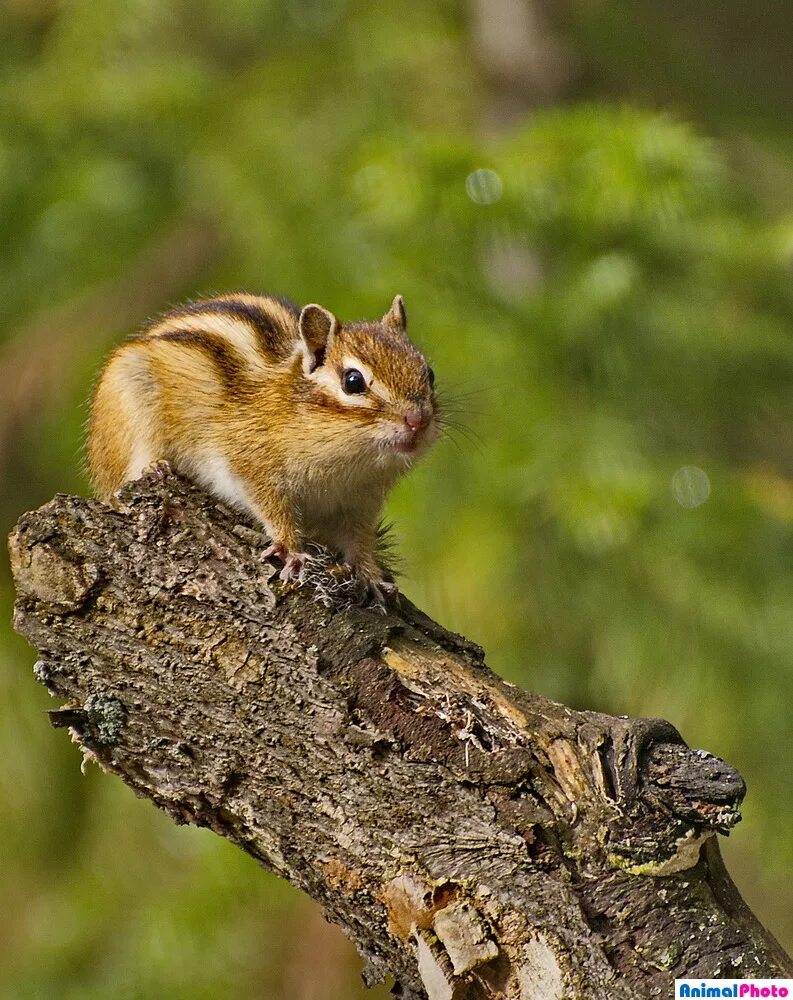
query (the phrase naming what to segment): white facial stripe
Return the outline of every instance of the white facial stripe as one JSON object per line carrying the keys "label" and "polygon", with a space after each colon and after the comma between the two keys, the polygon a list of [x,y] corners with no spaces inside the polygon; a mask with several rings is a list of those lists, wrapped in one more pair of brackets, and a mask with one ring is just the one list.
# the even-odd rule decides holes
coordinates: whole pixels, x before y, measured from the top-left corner
{"label": "white facial stripe", "polygon": [[394,396],[383,383],[374,378],[372,370],[368,365],[351,355],[345,355],[342,360],[343,370],[356,369],[361,372],[369,389],[369,393],[351,394],[345,393],[341,385],[341,381],[337,373],[323,365],[313,371],[308,377],[331,392],[336,399],[345,405],[368,408],[372,407],[371,394],[388,403],[394,404]]}
{"label": "white facial stripe", "polygon": [[353,356],[349,355],[344,357],[343,361],[344,369],[353,368],[359,370],[365,378],[368,387],[381,399],[389,403],[394,403],[393,394],[378,380],[374,378],[374,374],[369,366]]}

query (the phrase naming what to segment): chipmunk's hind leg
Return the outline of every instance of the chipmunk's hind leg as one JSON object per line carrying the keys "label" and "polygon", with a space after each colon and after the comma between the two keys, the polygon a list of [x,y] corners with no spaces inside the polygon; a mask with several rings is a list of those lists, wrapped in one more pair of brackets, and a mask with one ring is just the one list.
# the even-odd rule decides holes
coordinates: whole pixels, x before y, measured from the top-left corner
{"label": "chipmunk's hind leg", "polygon": [[154,413],[157,402],[156,386],[149,370],[146,355],[142,352],[127,347],[110,359],[96,389],[92,403],[89,436],[89,468],[92,481],[98,495],[106,499],[125,482],[139,478],[155,461],[164,458],[154,430],[158,423]]}

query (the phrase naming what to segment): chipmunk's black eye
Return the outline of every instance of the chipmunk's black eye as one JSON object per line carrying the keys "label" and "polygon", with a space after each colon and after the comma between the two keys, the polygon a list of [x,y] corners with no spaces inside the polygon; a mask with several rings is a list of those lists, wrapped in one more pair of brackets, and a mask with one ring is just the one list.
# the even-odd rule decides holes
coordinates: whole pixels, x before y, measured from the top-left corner
{"label": "chipmunk's black eye", "polygon": [[430,388],[434,388],[435,384],[435,375],[434,370],[429,366],[427,371]]}
{"label": "chipmunk's black eye", "polygon": [[363,375],[359,370],[350,368],[344,371],[342,375],[342,386],[345,393],[350,394],[360,394],[365,392],[367,388],[365,379]]}

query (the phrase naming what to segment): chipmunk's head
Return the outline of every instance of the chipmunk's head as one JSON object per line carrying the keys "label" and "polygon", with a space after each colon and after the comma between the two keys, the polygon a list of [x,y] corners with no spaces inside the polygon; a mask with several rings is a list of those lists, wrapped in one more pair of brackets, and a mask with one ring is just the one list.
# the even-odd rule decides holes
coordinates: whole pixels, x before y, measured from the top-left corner
{"label": "chipmunk's head", "polygon": [[396,461],[407,465],[427,448],[438,435],[437,412],[433,372],[420,352],[407,337],[405,311],[401,296],[396,296],[389,311],[378,321],[341,325],[333,314],[318,305],[308,305],[301,311],[299,323],[303,372],[311,387],[311,403],[340,417],[351,448],[370,450],[385,463]]}

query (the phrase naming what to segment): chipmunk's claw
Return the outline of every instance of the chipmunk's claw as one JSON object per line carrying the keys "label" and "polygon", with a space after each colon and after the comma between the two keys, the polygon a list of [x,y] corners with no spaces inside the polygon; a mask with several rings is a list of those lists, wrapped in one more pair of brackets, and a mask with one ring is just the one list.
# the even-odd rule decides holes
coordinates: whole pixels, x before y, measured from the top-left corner
{"label": "chipmunk's claw", "polygon": [[302,581],[302,577],[306,562],[311,557],[306,553],[289,553],[284,560],[284,565],[278,577],[285,583],[293,583],[300,584]]}
{"label": "chipmunk's claw", "polygon": [[398,593],[398,589],[394,583],[381,579],[377,580],[370,578],[363,577],[361,579],[364,586],[364,596],[369,606],[385,614],[387,604],[395,599]]}

